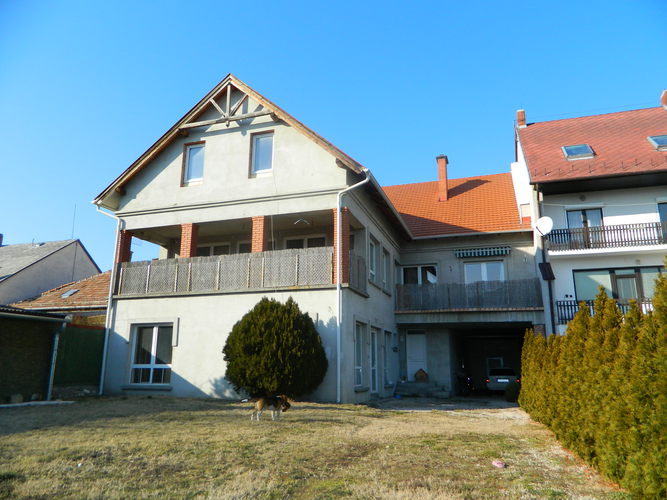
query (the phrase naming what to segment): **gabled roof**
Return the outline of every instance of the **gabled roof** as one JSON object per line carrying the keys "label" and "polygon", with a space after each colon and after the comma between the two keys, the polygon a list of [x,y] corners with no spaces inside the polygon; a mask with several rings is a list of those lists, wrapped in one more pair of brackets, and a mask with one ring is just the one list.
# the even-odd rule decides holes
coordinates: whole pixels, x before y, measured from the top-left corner
{"label": "gabled roof", "polygon": [[193,122],[208,108],[212,106],[211,101],[222,97],[230,89],[236,88],[260,104],[266,110],[270,112],[278,119],[288,124],[309,138],[329,152],[344,166],[357,173],[362,173],[364,167],[328,141],[303,124],[269,100],[251,88],[233,75],[229,74],[179,120],[140,157],[93,200],[94,204],[100,205],[106,197],[115,190],[120,189],[161,151],[180,135],[182,127]]}
{"label": "gabled roof", "polygon": [[529,222],[522,225],[516,204],[511,173],[498,174],[457,179],[449,179],[448,200],[438,201],[438,181],[383,187],[385,192],[400,214],[414,236],[418,238],[512,231],[531,230]]}
{"label": "gabled roof", "polygon": [[69,311],[85,309],[106,309],[108,297],[111,271],[107,271],[82,280],[62,285],[43,293],[37,298],[16,303],[11,306],[27,310],[34,310]]}
{"label": "gabled roof", "polygon": [[[667,171],[667,152],[657,150],[647,141],[647,136],[667,134],[667,109],[658,107],[599,115],[528,124],[525,128],[517,128],[517,132],[530,174],[531,183],[545,183],[571,180],[629,175]],[[561,148],[567,145],[589,144],[596,155],[591,159],[566,160]]]}
{"label": "gabled roof", "polygon": [[63,240],[58,241],[24,244],[17,244],[0,246],[0,281],[5,279],[58,251],[65,247],[78,241],[79,240]]}

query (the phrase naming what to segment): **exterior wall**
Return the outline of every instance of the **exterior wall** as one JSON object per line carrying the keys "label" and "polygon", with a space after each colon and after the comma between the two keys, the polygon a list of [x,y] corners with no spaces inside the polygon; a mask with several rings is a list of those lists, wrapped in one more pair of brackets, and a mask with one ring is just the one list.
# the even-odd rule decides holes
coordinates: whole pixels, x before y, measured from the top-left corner
{"label": "exterior wall", "polygon": [[8,304],[36,297],[45,291],[69,282],[81,280],[99,273],[99,270],[79,243],[72,243],[15,274],[0,283],[0,304]]}

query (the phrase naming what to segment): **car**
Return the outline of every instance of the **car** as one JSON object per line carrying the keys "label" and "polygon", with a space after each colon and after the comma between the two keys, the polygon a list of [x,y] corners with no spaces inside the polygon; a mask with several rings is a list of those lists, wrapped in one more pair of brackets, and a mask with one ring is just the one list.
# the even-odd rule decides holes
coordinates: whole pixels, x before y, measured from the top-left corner
{"label": "car", "polygon": [[520,380],[513,368],[495,368],[490,370],[486,382],[486,386],[489,391],[504,391],[509,384],[513,382],[520,383]]}

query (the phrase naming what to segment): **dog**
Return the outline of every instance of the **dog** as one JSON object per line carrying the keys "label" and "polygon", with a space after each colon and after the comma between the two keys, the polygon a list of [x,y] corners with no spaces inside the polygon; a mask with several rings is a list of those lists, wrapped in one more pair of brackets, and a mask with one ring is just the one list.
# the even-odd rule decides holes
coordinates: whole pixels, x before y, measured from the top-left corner
{"label": "dog", "polygon": [[261,397],[252,398],[243,400],[243,402],[255,402],[255,407],[251,414],[251,421],[255,420],[259,421],[262,413],[266,409],[271,409],[272,420],[280,420],[280,416],[282,412],[286,412],[291,406],[288,397],[280,394],[279,396]]}

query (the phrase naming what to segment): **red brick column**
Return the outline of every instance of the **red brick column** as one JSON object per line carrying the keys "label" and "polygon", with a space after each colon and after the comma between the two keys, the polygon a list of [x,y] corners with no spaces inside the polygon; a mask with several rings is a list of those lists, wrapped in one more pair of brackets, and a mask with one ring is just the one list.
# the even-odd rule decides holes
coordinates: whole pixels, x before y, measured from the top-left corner
{"label": "red brick column", "polygon": [[262,252],[268,249],[267,227],[266,220],[266,216],[254,216],[252,219],[252,229],[251,252]]}
{"label": "red brick column", "polygon": [[196,253],[198,236],[198,225],[193,223],[181,224],[181,234],[180,257],[183,258],[195,257]]}
{"label": "red brick column", "polygon": [[116,248],[115,261],[116,263],[127,262],[131,261],[131,250],[132,232],[128,230],[120,230]]}
{"label": "red brick column", "polygon": [[[349,283],[349,253],[350,231],[350,215],[348,207],[341,207],[341,246],[340,250],[341,260],[341,283]],[[333,236],[334,246],[334,277],[333,282],[337,284],[338,280],[337,274],[338,270],[336,265],[338,252],[338,231],[337,210],[333,209],[334,232]]]}

